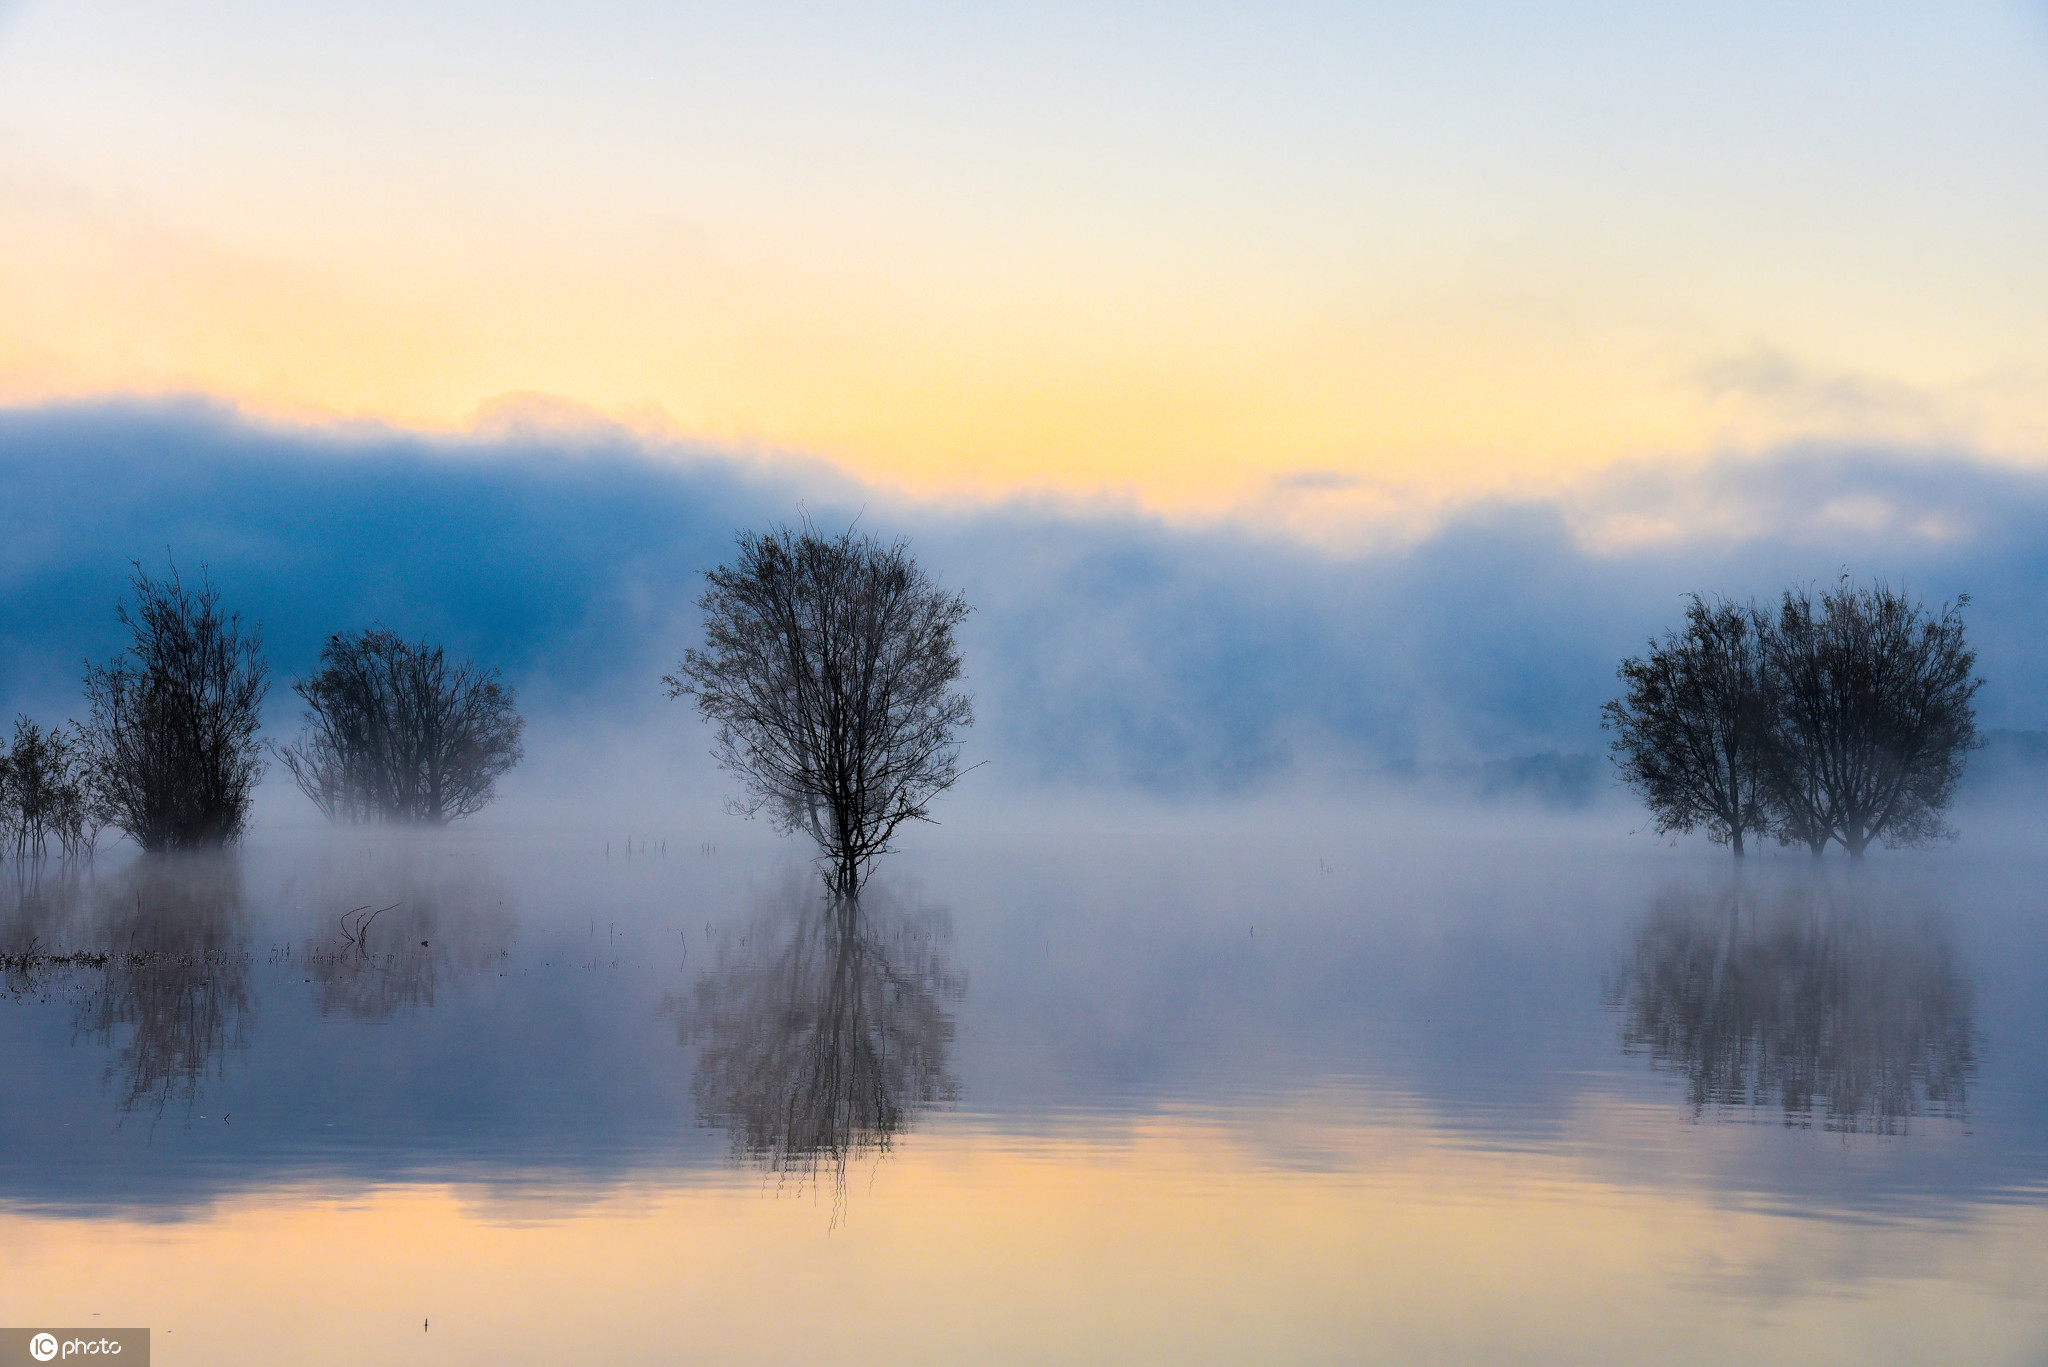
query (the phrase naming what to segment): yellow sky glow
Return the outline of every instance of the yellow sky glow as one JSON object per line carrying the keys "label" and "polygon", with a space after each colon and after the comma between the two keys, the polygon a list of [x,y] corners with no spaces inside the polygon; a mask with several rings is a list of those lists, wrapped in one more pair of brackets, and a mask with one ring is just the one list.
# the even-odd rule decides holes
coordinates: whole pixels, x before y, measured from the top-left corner
{"label": "yellow sky glow", "polygon": [[792,45],[788,26],[614,5],[613,28],[485,31],[477,43],[410,29],[381,4],[286,23],[236,4],[182,27],[124,0],[24,4],[0,19],[0,403],[197,392],[265,413],[462,431],[506,395],[542,394],[686,440],[811,455],[909,493],[1119,492],[1160,508],[1213,511],[1272,504],[1276,480],[1322,471],[1325,504],[1551,489],[1620,460],[1696,457],[1802,440],[1931,443],[2029,462],[2048,455],[2048,135],[2048,42],[1999,5],[1960,10],[1937,41],[1907,17],[1841,29],[1762,11],[1625,26],[1568,5],[1530,34],[1396,21],[1391,11],[1201,11],[1178,45],[1057,10],[933,31],[929,15],[881,11],[864,29]]}

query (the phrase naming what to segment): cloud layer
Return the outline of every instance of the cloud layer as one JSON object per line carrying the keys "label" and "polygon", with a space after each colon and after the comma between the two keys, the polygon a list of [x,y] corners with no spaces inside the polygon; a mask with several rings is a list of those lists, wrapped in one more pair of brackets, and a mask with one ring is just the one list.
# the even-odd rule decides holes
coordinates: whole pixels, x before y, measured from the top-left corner
{"label": "cloud layer", "polygon": [[[119,647],[114,611],[133,560],[208,573],[230,603],[261,623],[279,684],[310,668],[327,633],[381,622],[500,666],[523,691],[537,747],[572,744],[580,729],[649,725],[694,754],[690,716],[660,699],[659,677],[692,636],[700,573],[728,553],[733,529],[801,516],[909,536],[920,558],[976,605],[964,642],[980,717],[971,746],[998,786],[1049,782],[1214,793],[1397,767],[1598,748],[1597,707],[1612,692],[1615,661],[1676,620],[1686,591],[1768,596],[1789,582],[1880,575],[1931,600],[1969,591],[1987,726],[2039,727],[2048,714],[2048,476],[1927,451],[1800,450],[1688,468],[1621,470],[1555,499],[1472,503],[1401,543],[1341,555],[1247,523],[1178,524],[1134,512],[1017,502],[963,506],[891,501],[825,470],[642,446],[626,436],[525,434],[468,440],[256,426],[202,406],[78,406],[0,413],[0,458],[12,525],[0,557],[0,700],[50,718],[77,711],[79,663]],[[295,708],[282,685],[272,694],[272,723],[288,726]]]}

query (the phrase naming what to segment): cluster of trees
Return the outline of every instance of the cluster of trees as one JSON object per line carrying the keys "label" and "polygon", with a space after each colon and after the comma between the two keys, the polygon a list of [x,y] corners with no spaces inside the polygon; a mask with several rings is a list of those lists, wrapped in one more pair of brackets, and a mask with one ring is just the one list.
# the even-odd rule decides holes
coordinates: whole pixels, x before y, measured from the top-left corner
{"label": "cluster of trees", "polygon": [[[1685,625],[1619,666],[1626,692],[1603,708],[1621,774],[1651,807],[1660,832],[1704,830],[1740,855],[1757,835],[1820,851],[1834,841],[1859,858],[1874,840],[1897,846],[1937,838],[1976,733],[1972,700],[1979,687],[1961,616],[1967,596],[1932,612],[1883,584],[1859,587],[1845,577],[1832,591],[1788,590],[1774,607],[1693,596]],[[671,698],[691,697],[716,734],[715,755],[746,789],[735,810],[812,838],[832,898],[851,903],[904,823],[930,820],[930,803],[959,779],[959,732],[973,721],[955,633],[971,609],[919,567],[904,544],[849,531],[830,537],[807,525],[740,533],[736,560],[711,570],[701,599],[705,637],[664,680]],[[87,670],[88,723],[45,731],[23,718],[0,762],[0,825],[19,856],[89,852],[101,826],[112,825],[149,850],[216,845],[240,836],[263,764],[257,717],[269,683],[259,633],[222,608],[211,584],[187,589],[173,569],[159,580],[136,569],[133,606],[118,611],[133,640],[120,657]],[[328,638],[316,673],[292,685],[306,706],[303,734],[274,751],[306,795],[333,821],[441,824],[478,812],[522,753],[523,722],[498,674],[375,627]]]}
{"label": "cluster of trees", "polygon": [[1618,667],[1627,692],[1603,708],[1620,772],[1651,809],[1660,832],[1704,830],[1741,856],[1748,836],[1765,835],[1821,853],[1832,840],[1859,859],[1874,840],[1898,847],[1946,836],[1943,818],[1976,738],[1973,699],[1980,686],[1961,615],[1967,595],[1932,612],[1883,584],[1859,587],[1845,577],[1832,591],[1787,590],[1775,609],[1693,596],[1684,627]]}
{"label": "cluster of trees", "polygon": [[276,751],[302,791],[333,821],[389,821],[438,826],[479,811],[493,798],[495,780],[519,761],[524,722],[513,707],[513,692],[495,676],[468,662],[449,663],[441,647],[405,641],[381,628],[351,636],[335,634],[323,648],[320,671],[293,686],[307,705],[306,730],[298,741]]}
{"label": "cluster of trees", "polygon": [[11,744],[0,745],[0,838],[18,860],[41,859],[54,851],[67,859],[89,856],[106,821],[105,807],[93,778],[85,744],[77,728],[56,727],[46,730],[25,716],[16,719]]}
{"label": "cluster of trees", "polygon": [[[136,566],[132,602],[116,609],[131,641],[120,654],[85,671],[86,722],[45,730],[23,717],[0,763],[0,823],[17,858],[90,855],[100,830],[111,825],[148,851],[206,848],[240,838],[264,767],[259,715],[270,684],[259,630],[223,608],[211,582],[188,587],[174,567],[154,578]],[[292,685],[308,706],[305,734],[276,751],[301,787],[332,820],[440,824],[475,812],[491,801],[494,780],[519,760],[522,725],[511,691],[494,672],[448,662],[441,647],[404,641],[380,628],[329,638],[317,673]]]}
{"label": "cluster of trees", "polygon": [[[712,570],[702,599],[706,637],[664,681],[671,697],[692,696],[717,733],[717,758],[745,784],[744,815],[766,811],[781,829],[812,837],[834,900],[851,903],[904,822],[929,820],[930,802],[959,779],[958,732],[973,720],[954,631],[971,611],[961,596],[941,589],[898,542],[853,532],[826,537],[808,525],[740,535],[737,561]],[[24,718],[0,764],[0,820],[20,856],[89,853],[101,828],[113,826],[148,851],[218,846],[241,836],[264,767],[259,715],[270,684],[259,630],[223,607],[211,582],[189,588],[173,567],[160,579],[135,568],[132,602],[116,609],[132,640],[122,654],[86,670],[87,723],[46,731]],[[315,673],[291,685],[306,707],[302,734],[272,750],[308,798],[332,821],[438,825],[476,813],[493,799],[495,781],[522,758],[523,721],[498,673],[449,659],[442,648],[375,628],[328,638]]]}
{"label": "cluster of trees", "polygon": [[[1885,585],[1858,586],[1845,577],[1831,590],[1789,589],[1773,607],[1694,596],[1685,626],[1619,667],[1627,692],[1603,709],[1623,778],[1649,803],[1661,832],[1705,830],[1741,855],[1756,836],[1822,851],[1832,841],[1860,859],[1871,844],[1912,845],[1947,835],[1943,820],[1976,737],[1972,699],[1981,685],[1961,617],[1967,596],[1932,611]],[[826,537],[809,526],[740,534],[738,559],[711,571],[703,598],[704,640],[665,681],[672,697],[691,696],[716,731],[716,756],[745,786],[741,814],[767,813],[784,830],[814,839],[830,893],[842,902],[857,898],[875,860],[906,821],[928,821],[931,800],[958,780],[958,732],[973,720],[954,634],[970,608],[920,570],[903,546],[852,532]]]}

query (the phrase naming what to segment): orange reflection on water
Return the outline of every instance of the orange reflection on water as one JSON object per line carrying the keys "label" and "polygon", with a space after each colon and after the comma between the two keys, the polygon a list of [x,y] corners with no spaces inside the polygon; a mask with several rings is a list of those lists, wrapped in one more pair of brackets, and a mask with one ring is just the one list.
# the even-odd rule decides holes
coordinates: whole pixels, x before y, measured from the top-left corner
{"label": "orange reflection on water", "polygon": [[[1802,1219],[1732,1202],[1705,1184],[1614,1179],[1583,1154],[1460,1145],[1433,1128],[1300,1111],[1256,1127],[1172,1115],[1020,1141],[961,1118],[940,1119],[853,1173],[839,1218],[834,1193],[732,1171],[642,1178],[602,1191],[536,1193],[450,1185],[390,1186],[345,1196],[299,1187],[250,1192],[182,1222],[0,1215],[0,1322],[151,1325],[159,1363],[247,1363],[1344,1361],[2035,1362],[2048,1335],[2043,1299],[2048,1223],[2038,1209],[1984,1204],[1932,1221]],[[1627,1127],[1626,1115],[1587,1117],[1591,1131]]]}

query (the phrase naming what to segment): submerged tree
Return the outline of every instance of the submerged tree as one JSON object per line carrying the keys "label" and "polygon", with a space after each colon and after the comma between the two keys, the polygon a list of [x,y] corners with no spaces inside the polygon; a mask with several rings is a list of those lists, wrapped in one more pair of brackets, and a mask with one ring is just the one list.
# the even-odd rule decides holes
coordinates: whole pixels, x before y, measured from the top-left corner
{"label": "submerged tree", "polygon": [[1967,646],[1961,614],[1967,595],[1933,613],[1883,584],[1858,589],[1845,579],[1816,605],[1809,590],[1787,591],[1777,614],[1759,620],[1771,697],[1770,793],[1782,838],[1819,850],[1831,836],[1859,859],[1874,839],[1892,846],[1920,843],[1947,834],[1942,820],[1976,739],[1973,699],[1983,680],[1974,677],[1975,653]]}
{"label": "submerged tree", "polygon": [[496,675],[469,662],[450,665],[441,647],[405,641],[382,628],[331,636],[322,652],[320,672],[292,686],[307,705],[306,728],[297,742],[277,749],[301,789],[332,820],[355,822],[376,820],[437,825],[476,813],[493,800],[495,780],[521,759],[523,721],[514,708],[514,694]]}
{"label": "submerged tree", "polygon": [[53,843],[64,858],[90,856],[105,819],[82,742],[72,730],[61,726],[46,730],[24,716],[17,718],[11,745],[0,750],[0,825],[19,859],[43,859]]}
{"label": "submerged tree", "polygon": [[808,527],[740,534],[738,560],[710,571],[701,604],[705,620],[705,647],[688,650],[676,673],[664,678],[671,698],[693,695],[703,716],[717,727],[715,755],[744,782],[748,796],[737,808],[749,816],[765,809],[785,832],[803,831],[817,843],[834,896],[856,897],[874,860],[905,821],[929,819],[929,802],[959,777],[957,732],[972,722],[970,697],[954,688],[962,669],[953,631],[971,610],[961,596],[941,590],[911,557],[903,541],[887,544],[852,531],[828,538]]}
{"label": "submerged tree", "polygon": [[1738,858],[1745,853],[1744,835],[1764,828],[1764,748],[1768,734],[1761,648],[1750,610],[1726,600],[1707,601],[1694,595],[1687,611],[1687,628],[1652,644],[1646,657],[1623,660],[1618,673],[1627,686],[1627,695],[1604,705],[1603,725],[1617,734],[1612,747],[1624,780],[1651,806],[1659,832],[1690,831],[1703,823],[1712,839],[1729,844]]}
{"label": "submerged tree", "polygon": [[263,770],[256,735],[268,681],[259,628],[245,628],[239,613],[223,613],[211,582],[187,590],[173,565],[165,578],[154,579],[135,566],[133,610],[120,605],[116,615],[133,636],[129,648],[106,664],[88,667],[85,682],[91,717],[83,732],[96,786],[110,821],[148,851],[217,845],[238,838],[245,826],[253,789]]}

